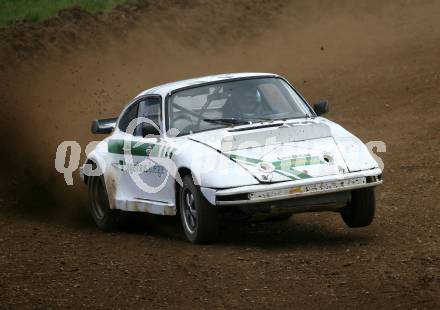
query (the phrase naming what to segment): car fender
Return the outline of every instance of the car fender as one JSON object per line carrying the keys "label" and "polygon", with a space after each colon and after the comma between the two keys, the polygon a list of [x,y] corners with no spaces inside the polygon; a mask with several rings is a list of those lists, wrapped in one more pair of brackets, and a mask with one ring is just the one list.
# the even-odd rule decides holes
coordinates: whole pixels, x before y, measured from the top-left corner
{"label": "car fender", "polygon": [[323,118],[321,118],[323,122],[327,124],[330,128],[333,137],[348,168],[350,172],[355,172],[359,171],[372,169],[380,167],[364,143],[358,138],[338,124],[335,123]]}
{"label": "car fender", "polygon": [[[103,176],[106,187],[107,195],[109,200],[110,208],[115,210],[116,206],[116,201],[118,196],[123,196],[123,193],[118,193],[118,177],[115,171],[116,168],[110,166],[111,164],[108,155],[108,138],[107,138],[97,144],[94,150],[89,153],[83,165],[80,170],[80,174],[81,174],[84,181],[87,185],[88,178],[93,177],[98,177]],[[96,164],[96,168],[93,168],[92,163]]]}
{"label": "car fender", "polygon": [[[98,143],[96,146],[88,155],[80,169],[80,173],[81,177],[86,184],[89,177],[94,176],[99,176],[106,173],[107,168],[108,164],[105,158],[105,154],[107,153],[107,148],[108,148],[106,139]],[[96,164],[96,168],[92,168],[92,163]]]}

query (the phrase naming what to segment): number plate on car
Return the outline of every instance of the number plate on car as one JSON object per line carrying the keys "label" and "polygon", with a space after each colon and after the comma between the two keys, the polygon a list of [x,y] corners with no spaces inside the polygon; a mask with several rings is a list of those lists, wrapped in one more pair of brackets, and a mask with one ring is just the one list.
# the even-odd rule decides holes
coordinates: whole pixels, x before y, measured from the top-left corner
{"label": "number plate on car", "polygon": [[332,191],[336,189],[366,184],[366,177],[358,177],[360,178],[355,178],[338,181],[316,183],[314,184],[300,186],[288,188],[257,192],[249,193],[248,197],[252,200],[257,199],[263,199],[277,197],[290,196],[294,196],[300,194],[318,192]]}

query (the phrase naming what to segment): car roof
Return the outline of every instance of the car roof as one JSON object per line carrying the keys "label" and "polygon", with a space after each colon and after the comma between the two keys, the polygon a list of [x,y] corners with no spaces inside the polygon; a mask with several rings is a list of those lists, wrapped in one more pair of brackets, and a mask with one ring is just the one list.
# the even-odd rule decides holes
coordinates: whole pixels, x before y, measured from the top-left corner
{"label": "car roof", "polygon": [[275,77],[279,75],[271,73],[258,73],[246,72],[244,73],[229,73],[225,74],[213,75],[188,79],[160,85],[146,90],[140,93],[137,97],[149,94],[159,94],[164,95],[178,89],[196,85],[214,82],[218,82],[236,79],[258,77],[267,76],[271,76]]}

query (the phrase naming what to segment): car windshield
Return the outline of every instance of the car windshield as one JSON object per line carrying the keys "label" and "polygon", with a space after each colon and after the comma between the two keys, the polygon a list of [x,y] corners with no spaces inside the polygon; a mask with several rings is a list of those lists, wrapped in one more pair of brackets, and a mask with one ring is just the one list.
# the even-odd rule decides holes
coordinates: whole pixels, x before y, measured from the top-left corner
{"label": "car windshield", "polygon": [[311,113],[307,105],[291,86],[280,78],[273,77],[269,78],[256,78],[223,82],[181,90],[173,94],[168,101],[168,128],[177,128],[181,135],[231,126],[249,124],[257,122],[307,117]]}

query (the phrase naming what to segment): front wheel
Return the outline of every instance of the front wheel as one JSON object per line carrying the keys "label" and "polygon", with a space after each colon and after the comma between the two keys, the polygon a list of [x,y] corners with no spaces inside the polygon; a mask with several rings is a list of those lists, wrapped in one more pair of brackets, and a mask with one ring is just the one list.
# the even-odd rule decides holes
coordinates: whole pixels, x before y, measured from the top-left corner
{"label": "front wheel", "polygon": [[367,226],[371,224],[373,220],[375,212],[375,196],[373,187],[371,187],[351,191],[351,200],[347,207],[341,210],[341,215],[343,220],[349,227],[354,228],[363,227]]}
{"label": "front wheel", "polygon": [[179,194],[179,207],[182,224],[187,239],[193,243],[200,244],[205,244],[215,241],[217,237],[219,228],[219,223],[217,207],[210,204],[203,195],[198,187],[194,183],[191,175],[186,175],[183,179],[183,184]]}

